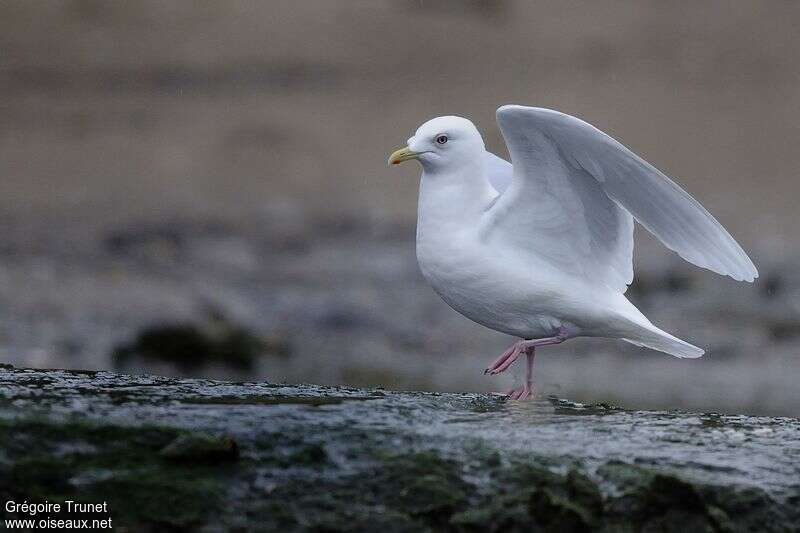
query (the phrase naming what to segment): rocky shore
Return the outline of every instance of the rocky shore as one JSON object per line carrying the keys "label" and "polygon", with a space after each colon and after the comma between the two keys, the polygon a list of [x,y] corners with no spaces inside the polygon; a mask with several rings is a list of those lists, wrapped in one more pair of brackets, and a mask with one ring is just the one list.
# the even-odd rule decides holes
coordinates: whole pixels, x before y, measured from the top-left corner
{"label": "rocky shore", "polygon": [[[207,530],[328,531],[800,531],[800,421],[794,419],[662,411],[630,411],[607,405],[585,405],[552,397],[519,404],[493,394],[444,394],[269,383],[242,383],[79,371],[16,369],[6,364],[0,368],[0,498],[4,501],[107,503],[107,516],[84,512],[83,518],[110,518],[118,531]],[[30,517],[5,511],[4,519]],[[35,518],[71,518],[63,513]]]}

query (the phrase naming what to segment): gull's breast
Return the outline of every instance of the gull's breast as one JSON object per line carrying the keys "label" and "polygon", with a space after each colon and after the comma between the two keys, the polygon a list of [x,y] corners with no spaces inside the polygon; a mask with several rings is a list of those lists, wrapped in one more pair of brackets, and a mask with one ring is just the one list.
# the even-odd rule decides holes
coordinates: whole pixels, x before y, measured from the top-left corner
{"label": "gull's breast", "polygon": [[563,324],[553,311],[558,308],[559,297],[546,282],[537,279],[535,265],[516,254],[512,257],[505,257],[504,251],[490,248],[469,232],[453,232],[447,235],[437,233],[431,235],[427,233],[417,235],[417,257],[422,274],[441,298],[455,310],[474,321],[492,329],[517,336],[530,338],[546,336]]}

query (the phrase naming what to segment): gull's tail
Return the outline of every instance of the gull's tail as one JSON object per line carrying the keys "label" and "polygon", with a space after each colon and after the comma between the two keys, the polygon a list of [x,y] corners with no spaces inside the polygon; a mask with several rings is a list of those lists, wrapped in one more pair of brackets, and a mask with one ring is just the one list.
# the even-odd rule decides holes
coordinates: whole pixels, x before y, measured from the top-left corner
{"label": "gull's tail", "polygon": [[680,339],[651,325],[648,327],[643,327],[637,331],[635,335],[631,335],[622,339],[635,345],[649,348],[667,353],[680,358],[698,358],[704,354],[704,350]]}
{"label": "gull's tail", "polygon": [[680,339],[656,327],[631,303],[624,296],[617,303],[618,318],[622,320],[618,324],[618,337],[632,344],[660,351],[681,358],[698,358],[704,354],[704,350]]}

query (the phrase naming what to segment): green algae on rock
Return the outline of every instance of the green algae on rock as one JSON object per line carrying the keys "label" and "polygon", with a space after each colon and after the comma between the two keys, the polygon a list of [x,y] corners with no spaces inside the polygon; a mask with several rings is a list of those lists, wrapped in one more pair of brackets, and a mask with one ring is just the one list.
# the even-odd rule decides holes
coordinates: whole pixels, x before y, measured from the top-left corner
{"label": "green algae on rock", "polygon": [[76,420],[57,422],[44,419],[8,418],[0,421],[0,444],[11,462],[0,467],[0,499],[5,501],[52,502],[75,501],[89,503],[107,501],[112,516],[119,525],[134,524],[149,528],[184,528],[203,524],[218,505],[224,489],[223,476],[213,467],[178,467],[160,457],[159,450],[185,433],[168,427],[133,427]]}
{"label": "green algae on rock", "polygon": [[516,404],[496,395],[412,393],[321,386],[248,383],[2,367],[0,371],[0,498],[32,501],[107,501],[115,526],[131,530],[382,531],[570,531],[800,531],[800,422],[795,419],[664,412],[633,412],[606,405],[588,406],[555,399]]}
{"label": "green algae on rock", "polygon": [[238,446],[231,437],[218,437],[197,433],[181,434],[160,451],[160,456],[175,462],[184,462],[194,464],[211,464],[237,460],[239,456]]}

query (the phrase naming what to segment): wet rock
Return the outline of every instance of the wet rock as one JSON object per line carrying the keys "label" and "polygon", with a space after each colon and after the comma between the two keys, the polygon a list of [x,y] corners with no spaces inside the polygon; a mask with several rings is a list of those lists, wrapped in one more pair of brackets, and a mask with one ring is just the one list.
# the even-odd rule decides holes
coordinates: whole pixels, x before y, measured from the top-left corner
{"label": "wet rock", "polygon": [[52,370],[28,370],[3,367],[0,371],[0,499],[106,501],[117,527],[137,530],[378,531],[382,532],[619,531],[799,531],[800,421],[795,419],[626,410],[603,404],[590,406],[553,398],[526,403],[509,402],[497,395],[410,393],[308,385],[297,386]]}
{"label": "wet rock", "polygon": [[240,454],[235,440],[230,437],[218,437],[201,434],[188,434],[177,437],[159,452],[161,456],[172,461],[196,464],[211,464],[228,461],[236,461]]}
{"label": "wet rock", "polygon": [[462,478],[461,466],[458,462],[445,458],[433,451],[423,451],[415,453],[398,454],[385,459],[380,467],[374,471],[375,490],[385,504],[431,525],[443,526],[448,524],[453,513],[467,504],[469,493],[473,486]]}
{"label": "wet rock", "polygon": [[324,463],[328,461],[328,455],[323,446],[319,444],[312,444],[302,448],[291,455],[288,464],[291,465],[316,465]]}
{"label": "wet rock", "polygon": [[[115,424],[72,421],[19,419],[1,421],[0,447],[10,456],[11,464],[0,470],[0,496],[4,501],[59,502],[70,500],[94,502],[108,502],[111,517],[120,524],[135,524],[146,530],[183,529],[206,522],[210,513],[217,509],[219,492],[223,486],[216,471],[204,468],[173,466],[160,458],[158,449],[182,433],[176,429],[147,427],[133,428]],[[72,452],[58,453],[59,448],[71,447]],[[72,515],[72,518],[98,518],[94,516]],[[74,444],[91,444],[91,452],[85,447]]]}

